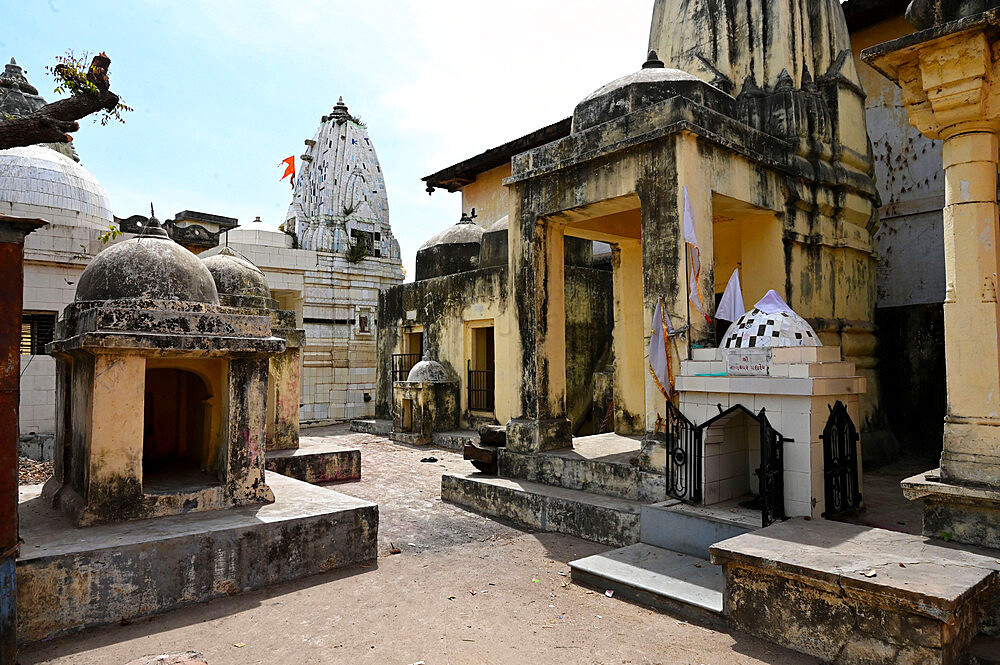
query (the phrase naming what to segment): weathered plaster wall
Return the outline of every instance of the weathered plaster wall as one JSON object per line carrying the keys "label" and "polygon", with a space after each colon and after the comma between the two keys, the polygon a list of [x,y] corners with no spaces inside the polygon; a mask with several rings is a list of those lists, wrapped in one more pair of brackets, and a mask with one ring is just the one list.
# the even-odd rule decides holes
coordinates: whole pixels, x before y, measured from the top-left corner
{"label": "weathered plaster wall", "polygon": [[[879,327],[883,414],[898,443],[878,451],[866,445],[865,456],[868,462],[888,461],[902,452],[933,452],[941,446],[945,410],[944,335],[942,305],[945,295],[944,240],[942,210],[944,203],[944,180],[941,142],[925,138],[910,122],[902,102],[902,90],[866,64],[856,61],[866,96],[866,117],[874,158],[876,184],[881,199],[880,224],[876,237],[878,252],[876,321]],[[913,32],[913,28],[900,15],[851,33],[853,53]]]}
{"label": "weathered plaster wall", "polygon": [[507,188],[503,187],[502,180],[510,175],[512,166],[508,163],[479,174],[474,182],[462,188],[462,210],[468,214],[475,207],[477,216],[474,221],[485,229],[509,213],[509,196]]}

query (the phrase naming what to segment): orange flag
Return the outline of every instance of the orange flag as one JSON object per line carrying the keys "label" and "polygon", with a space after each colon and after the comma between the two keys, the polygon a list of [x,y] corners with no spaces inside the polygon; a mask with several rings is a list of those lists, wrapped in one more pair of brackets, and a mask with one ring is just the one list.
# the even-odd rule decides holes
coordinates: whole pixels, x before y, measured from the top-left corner
{"label": "orange flag", "polygon": [[294,155],[282,160],[281,164],[282,163],[287,165],[283,175],[279,180],[283,180],[287,177],[291,176],[290,184],[294,189],[295,167],[295,160]]}

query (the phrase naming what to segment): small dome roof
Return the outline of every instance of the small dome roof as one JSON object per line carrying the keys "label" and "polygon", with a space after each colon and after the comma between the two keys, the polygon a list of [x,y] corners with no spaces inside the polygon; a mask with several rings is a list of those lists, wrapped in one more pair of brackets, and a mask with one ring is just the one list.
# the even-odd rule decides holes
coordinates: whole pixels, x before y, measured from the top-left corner
{"label": "small dome roof", "polygon": [[483,228],[473,222],[467,215],[463,214],[462,219],[457,223],[434,235],[421,246],[417,251],[428,249],[435,246],[450,244],[476,244],[481,243],[482,237],[484,232]]}
{"label": "small dome roof", "polygon": [[485,229],[484,233],[489,233],[501,231],[507,231],[509,228],[509,215],[505,215]]}
{"label": "small dome roof", "polygon": [[421,382],[444,383],[455,382],[456,380],[445,366],[438,362],[430,359],[426,354],[423,359],[412,367],[407,377],[407,381],[412,382]]}
{"label": "small dome roof", "polygon": [[241,224],[236,228],[230,230],[224,234],[220,235],[220,244],[225,245],[227,241],[235,243],[272,247],[290,248],[292,244],[292,237],[276,227],[261,221],[259,216],[253,221],[245,224]]}
{"label": "small dome roof", "polygon": [[219,304],[219,295],[211,272],[193,253],[171,240],[153,216],[143,235],[112,245],[98,254],[81,274],[76,292],[75,301],[91,301],[137,299],[172,300]]}
{"label": "small dome roof", "polygon": [[646,67],[615,80],[603,86],[583,99],[581,103],[589,101],[630,85],[638,83],[652,83],[686,81],[703,82],[699,78],[682,70],[663,67]]}
{"label": "small dome roof", "polygon": [[[47,213],[37,208],[50,208],[77,213],[76,218],[81,226],[106,230],[114,220],[109,200],[105,190],[98,181],[87,169],[68,157],[47,147],[37,145],[0,150],[0,202],[10,204],[12,214],[32,215],[32,209],[41,217]],[[66,224],[64,215],[57,223]]]}
{"label": "small dome roof", "polygon": [[270,299],[270,290],[265,275],[260,269],[248,260],[238,255],[235,251],[228,247],[222,247],[218,253],[201,259],[202,263],[207,267],[213,278],[220,296],[226,295],[252,297]]}
{"label": "small dome roof", "polygon": [[730,326],[725,335],[723,344],[724,348],[752,348],[814,346],[823,346],[818,336],[806,320],[795,313],[775,291],[771,290],[749,311],[744,314]]}

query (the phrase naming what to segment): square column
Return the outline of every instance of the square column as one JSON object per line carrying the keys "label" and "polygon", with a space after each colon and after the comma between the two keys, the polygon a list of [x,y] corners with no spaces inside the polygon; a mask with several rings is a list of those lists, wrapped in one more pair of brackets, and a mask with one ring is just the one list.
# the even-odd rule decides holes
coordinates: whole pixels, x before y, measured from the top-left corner
{"label": "square column", "polygon": [[997,297],[997,240],[998,210],[996,197],[1000,116],[1000,76],[992,54],[1000,42],[994,26],[1000,18],[1000,10],[992,10],[974,17],[941,25],[864,51],[861,59],[901,86],[910,122],[929,138],[943,141],[943,165],[945,173],[944,242],[947,291],[944,306],[948,402],[940,469],[906,479],[902,484],[905,497],[924,502],[923,534],[989,547],[1000,547],[1000,321]]}
{"label": "square column", "polygon": [[512,334],[515,349],[520,346],[520,364],[513,355],[508,360],[512,376],[519,376],[519,404],[515,404],[515,416],[507,425],[507,447],[518,452],[536,452],[572,446],[572,428],[566,414],[565,303],[565,288],[564,225],[558,222],[538,217],[528,211],[522,211],[519,224],[511,223],[509,232],[511,295],[514,315]]}

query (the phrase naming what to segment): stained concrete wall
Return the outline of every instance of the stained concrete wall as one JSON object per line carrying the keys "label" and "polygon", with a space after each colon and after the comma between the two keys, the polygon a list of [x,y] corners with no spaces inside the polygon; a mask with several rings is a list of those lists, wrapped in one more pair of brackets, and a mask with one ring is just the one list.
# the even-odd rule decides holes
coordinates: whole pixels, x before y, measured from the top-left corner
{"label": "stained concrete wall", "polygon": [[[876,234],[878,262],[876,320],[880,342],[878,355],[882,382],[882,411],[874,416],[884,422],[897,439],[879,446],[865,445],[865,462],[881,463],[905,453],[932,454],[941,447],[945,401],[943,302],[945,295],[944,242],[942,210],[944,203],[944,180],[941,143],[924,137],[910,122],[902,102],[902,89],[857,59],[859,75],[866,93],[866,119],[873,152],[877,187],[881,200],[879,229]],[[901,14],[852,33],[852,47],[856,56],[862,49],[914,32]]]}

